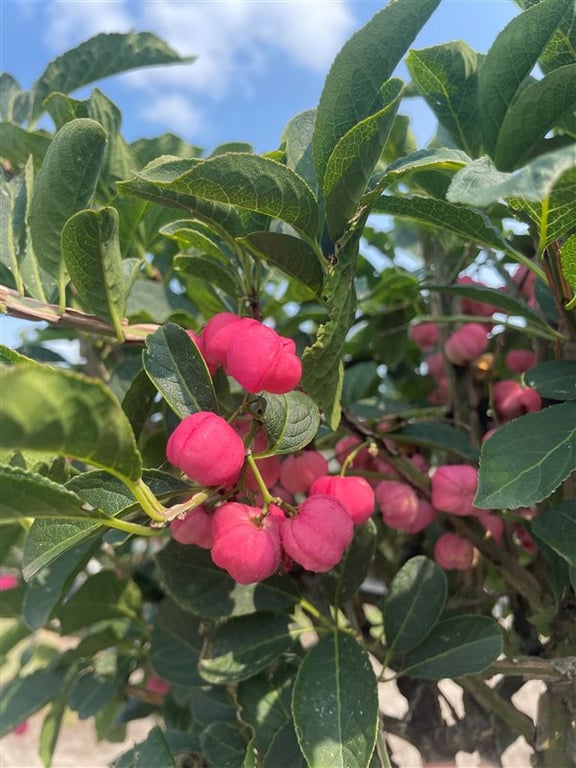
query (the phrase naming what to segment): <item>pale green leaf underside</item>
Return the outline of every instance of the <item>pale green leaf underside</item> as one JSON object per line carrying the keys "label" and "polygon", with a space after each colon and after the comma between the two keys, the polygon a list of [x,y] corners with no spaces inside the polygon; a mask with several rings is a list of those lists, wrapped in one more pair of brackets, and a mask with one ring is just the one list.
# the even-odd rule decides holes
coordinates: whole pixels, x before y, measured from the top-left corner
{"label": "pale green leaf underside", "polygon": [[263,423],[268,436],[269,448],[261,455],[270,455],[292,453],[302,449],[312,441],[316,435],[320,424],[320,417],[318,409],[310,397],[299,391],[292,391],[286,394],[278,395],[265,393],[260,396],[263,404]]}
{"label": "pale green leaf underside", "polygon": [[550,406],[539,412],[527,414],[504,425],[484,443],[481,451],[478,492],[474,501],[475,506],[485,509],[495,509],[527,507],[548,497],[576,468],[576,422],[573,402]]}
{"label": "pale green leaf underside", "polygon": [[569,286],[575,295],[576,293],[576,234],[569,237],[562,246],[560,254],[562,272]]}

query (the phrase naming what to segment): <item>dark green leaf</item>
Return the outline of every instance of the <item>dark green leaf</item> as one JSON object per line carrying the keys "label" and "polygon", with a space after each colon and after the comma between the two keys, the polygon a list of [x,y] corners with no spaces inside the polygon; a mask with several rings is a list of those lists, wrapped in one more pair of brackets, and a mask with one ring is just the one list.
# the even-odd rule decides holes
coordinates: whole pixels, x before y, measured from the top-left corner
{"label": "dark green leaf", "polygon": [[33,97],[30,119],[32,123],[42,114],[44,99],[52,92],[70,93],[92,82],[131,69],[157,65],[190,62],[194,58],[182,58],[174,50],[152,33],[146,32],[137,33],[131,32],[127,34],[98,34],[53,60],[35,83],[32,90]]}
{"label": "dark green leaf", "polygon": [[69,707],[77,713],[80,719],[85,719],[92,717],[112,699],[120,690],[124,686],[125,680],[115,674],[102,675],[89,670],[80,675],[73,684],[69,696]]}
{"label": "dark green leaf", "polygon": [[322,189],[325,200],[325,214],[329,234],[334,242],[342,236],[357,210],[361,196],[364,192],[388,138],[396,115],[402,93],[403,83],[400,79],[394,78],[385,82],[380,90],[380,99],[375,112],[355,125],[341,137],[328,159],[323,179]]}
{"label": "dark green leaf", "polygon": [[171,753],[167,742],[165,736],[159,726],[154,726],[148,734],[147,738],[143,741],[136,744],[133,751],[134,757],[133,768],[176,768],[176,763]]}
{"label": "dark green leaf", "polygon": [[247,739],[239,724],[226,722],[212,723],[202,732],[200,739],[203,752],[211,765],[220,768],[244,768],[244,762],[248,746]]}
{"label": "dark green leaf", "polygon": [[209,256],[190,255],[184,254],[176,257],[174,261],[174,267],[180,276],[189,280],[201,279],[218,288],[229,296],[234,298],[241,293],[241,289],[237,274],[230,264],[225,264],[222,260]]}
{"label": "dark green leaf", "polygon": [[476,156],[481,142],[480,129],[480,120],[477,106],[478,54],[464,42],[460,40],[419,50],[411,50],[406,60],[407,67],[422,96],[434,112],[440,124],[450,133],[457,145],[471,156]]}
{"label": "dark green leaf", "polygon": [[573,567],[576,567],[576,500],[565,501],[541,514],[533,520],[530,526],[531,533],[538,539],[544,542]]}
{"label": "dark green leaf", "polygon": [[224,265],[228,262],[222,250],[222,245],[211,228],[199,221],[191,219],[184,219],[171,222],[160,229],[161,234],[177,242],[182,249],[194,248],[201,253],[212,257],[218,260]]}
{"label": "dark green leaf", "polygon": [[321,295],[324,279],[324,267],[312,246],[306,241],[288,234],[277,232],[254,232],[237,240],[253,254],[281,270],[286,274],[317,295]]}
{"label": "dark green leaf", "polygon": [[48,669],[40,669],[24,677],[17,677],[10,681],[3,690],[0,702],[0,736],[4,736],[48,703],[56,698],[64,683],[65,672]]}
{"label": "dark green leaf", "polygon": [[439,4],[439,0],[421,0],[416,8],[412,0],[397,0],[378,12],[369,23],[353,35],[339,52],[327,76],[318,106],[313,142],[313,154],[318,180],[322,184],[329,158],[340,139],[354,126],[380,109],[380,88],[391,76],[398,63],[419,31]]}
{"label": "dark green leaf", "polygon": [[67,220],[76,212],[88,207],[94,193],[104,155],[107,138],[106,132],[100,124],[90,119],[77,119],[65,124],[56,134],[49,147],[42,165],[35,179],[28,215],[32,243],[39,265],[53,280],[54,286],[58,286],[62,298],[65,276],[64,265],[61,255],[61,232]]}
{"label": "dark green leaf", "polygon": [[224,686],[211,686],[205,685],[200,688],[196,688],[190,702],[190,709],[193,722],[200,727],[204,727],[216,722],[237,722],[236,708],[233,703],[230,693]]}
{"label": "dark green leaf", "polygon": [[437,624],[422,643],[410,651],[404,659],[402,674],[422,679],[437,680],[444,678],[457,678],[465,675],[479,673],[496,660],[502,651],[503,640],[501,631],[497,623],[490,617],[479,615],[462,615],[443,620]]}
{"label": "dark green leaf", "polygon": [[299,746],[293,722],[290,718],[280,728],[274,737],[264,756],[263,768],[307,768],[308,765]]}
{"label": "dark green leaf", "polygon": [[0,629],[0,665],[3,665],[9,652],[14,648],[24,639],[30,636],[30,631],[23,622],[14,620],[8,620],[2,622]]}
{"label": "dark green leaf", "polygon": [[524,374],[523,379],[526,385],[536,390],[542,397],[557,400],[576,400],[576,361],[570,360],[540,362]]}
{"label": "dark green leaf", "polygon": [[444,571],[431,560],[423,556],[416,556],[407,561],[395,575],[384,603],[384,630],[388,648],[395,653],[402,653],[410,650],[421,643],[437,624],[445,605],[447,593],[447,580]]}
{"label": "dark green leaf", "polygon": [[197,547],[181,545],[171,540],[156,556],[161,577],[167,591],[181,608],[198,616],[217,618],[224,616],[248,614],[261,610],[282,611],[291,609],[298,600],[298,594],[289,576],[274,577],[258,584],[245,586],[237,584],[227,573],[214,565],[208,552]]}
{"label": "dark green leaf", "polygon": [[552,406],[539,412],[529,413],[502,426],[483,445],[480,458],[479,485],[474,505],[486,509],[527,507],[548,497],[576,468],[576,422],[574,418],[574,404],[569,402]]}
{"label": "dark green leaf", "polygon": [[504,170],[512,170],[526,160],[530,152],[551,128],[559,123],[564,114],[570,114],[576,107],[576,63],[554,70],[542,79],[530,84],[523,89],[507,112],[500,128],[494,159],[498,168]]}
{"label": "dark green leaf", "polygon": [[68,689],[65,689],[51,702],[50,707],[43,721],[38,746],[38,752],[45,768],[50,768],[52,761],[54,750],[55,750],[64,716],[67,708]]}
{"label": "dark green leaf", "polygon": [[267,450],[258,456],[293,453],[307,446],[316,436],[320,423],[319,411],[313,401],[305,394],[295,390],[282,395],[264,393],[259,397],[262,404],[263,421],[269,444]]}
{"label": "dark green leaf", "polygon": [[331,603],[335,605],[340,605],[351,599],[357,592],[366,578],[371,567],[376,547],[377,530],[374,521],[370,519],[363,524],[355,527],[353,540],[345,552],[341,561],[335,568],[321,576],[323,588]]}
{"label": "dark green leaf", "polygon": [[16,168],[25,165],[30,155],[34,158],[34,167],[39,168],[50,145],[50,136],[44,132],[27,131],[19,126],[12,123],[0,123],[0,146],[2,146],[2,156]]}
{"label": "dark green leaf", "polygon": [[295,642],[289,631],[289,617],[271,613],[259,612],[252,615],[233,617],[215,629],[206,647],[207,653],[200,659],[199,674],[211,684],[228,684],[238,682],[257,674],[270,664],[282,654],[290,649]]}
{"label": "dark green leaf", "polygon": [[189,613],[184,611],[169,599],[164,599],[160,606],[158,616],[152,633],[150,649],[150,662],[157,674],[172,684],[186,687],[201,686],[204,682],[198,673],[198,664],[203,641],[200,631],[200,621]]}
{"label": "dark green leaf", "polygon": [[137,482],[141,475],[141,460],[131,428],[118,402],[102,382],[65,370],[35,366],[17,366],[2,372],[3,397],[0,406],[3,445],[8,448],[48,451],[75,458],[106,469],[111,469],[116,473]]}
{"label": "dark green leaf", "polygon": [[97,211],[89,210],[80,211],[67,220],[62,230],[61,241],[62,252],[69,275],[80,299],[91,313],[113,325],[118,339],[123,340],[122,320],[125,314],[126,300],[119,235],[119,217],[115,208],[105,207]]}
{"label": "dark green leaf", "polygon": [[92,508],[74,493],[42,476],[16,467],[1,465],[0,470],[3,491],[0,503],[0,523],[5,524],[25,518],[66,518],[74,520],[106,520],[108,516]]}
{"label": "dark green leaf", "polygon": [[143,354],[143,361],[146,372],[172,409],[181,419],[193,413],[203,411],[218,412],[218,406],[211,379],[205,362],[197,347],[185,331],[177,325],[169,323],[146,337],[146,348]]}
{"label": "dark green leaf", "polygon": [[490,155],[494,155],[502,125],[510,108],[530,73],[556,29],[573,5],[573,0],[544,0],[513,19],[499,34],[484,59],[478,75],[478,98],[484,138],[484,144]]}
{"label": "dark green leaf", "polygon": [[0,75],[0,118],[4,121],[17,123],[22,121],[15,114],[15,109],[18,97],[22,92],[18,82],[12,75],[7,72],[2,72]]}
{"label": "dark green leaf", "polygon": [[[278,733],[287,722],[292,720],[291,709],[291,696],[295,667],[281,664],[273,673],[263,673],[252,677],[240,683],[237,689],[237,696],[242,722],[251,725],[254,731],[257,747],[260,754],[264,754]],[[294,735],[296,750],[300,752]]]}
{"label": "dark green leaf", "polygon": [[440,449],[469,460],[477,461],[479,456],[478,450],[471,447],[468,433],[444,423],[420,421],[408,424],[399,431],[393,433],[392,439],[397,442],[426,447]]}
{"label": "dark green leaf", "polygon": [[141,369],[132,381],[126,392],[122,401],[122,409],[126,415],[137,440],[139,439],[145,427],[152,409],[157,392],[156,388],[148,376],[145,370]]}
{"label": "dark green leaf", "polygon": [[23,577],[27,580],[32,579],[42,568],[51,563],[71,548],[90,538],[101,536],[105,529],[98,523],[75,521],[61,522],[57,520],[45,519],[36,519],[33,524],[26,538],[23,557]]}
{"label": "dark green leaf", "polygon": [[299,670],[294,686],[292,704],[294,723],[300,747],[309,765],[313,768],[368,768],[375,745],[378,723],[378,704],[376,679],[367,654],[350,635],[336,631],[331,635],[323,637],[307,654]]}
{"label": "dark green leaf", "polygon": [[120,619],[128,619],[139,621],[139,610],[141,599],[140,591],[133,582],[120,580],[112,571],[102,571],[88,578],[81,586],[58,611],[57,615],[60,620],[63,633],[68,634],[98,621]]}

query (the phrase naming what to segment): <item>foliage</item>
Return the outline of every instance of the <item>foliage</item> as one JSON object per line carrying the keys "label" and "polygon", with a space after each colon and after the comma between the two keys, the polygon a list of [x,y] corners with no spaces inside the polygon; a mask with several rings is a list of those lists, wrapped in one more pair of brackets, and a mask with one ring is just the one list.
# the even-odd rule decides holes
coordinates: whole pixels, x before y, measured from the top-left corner
{"label": "foliage", "polygon": [[[21,666],[3,690],[0,723],[5,734],[47,705],[39,752],[49,767],[65,711],[95,719],[99,739],[116,740],[130,719],[152,714],[158,722],[146,739],[118,759],[116,767],[181,765],[188,757],[205,766],[388,766],[387,734],[403,734],[428,758],[450,759],[473,734],[480,755],[493,760],[520,734],[532,745],[535,765],[575,765],[573,679],[576,650],[571,618],[576,584],[575,261],[576,108],[573,0],[527,0],[484,57],[461,42],[409,50],[440,0],[394,0],[351,38],[334,61],[317,107],[290,120],[276,151],[257,156],[245,145],[217,148],[208,155],[171,134],[130,144],[121,136],[121,111],[97,88],[84,102],[68,96],[80,87],[130,68],[184,61],[151,33],[99,35],[51,62],[28,93],[7,73],[0,76],[2,159],[1,310],[47,324],[15,349],[0,349],[2,464],[2,579],[18,574],[18,585],[2,582],[2,664]],[[287,562],[263,581],[239,585],[200,546],[178,542],[175,524],[193,510],[221,508],[231,497],[261,507],[265,518],[273,502],[291,516],[309,491],[303,487],[288,501],[264,480],[264,465],[308,449],[323,453],[331,473],[365,478],[376,491],[375,513],[356,528],[340,562],[323,574]],[[207,357],[201,330],[219,312],[254,318],[294,341],[303,366],[302,385],[290,391],[248,393]],[[166,462],[166,442],[181,420],[202,410],[250,424],[242,438],[252,453],[233,488],[204,488]],[[478,482],[466,501],[473,515],[432,508],[436,467],[478,467]],[[545,680],[557,720],[528,721],[509,698],[530,676]],[[418,93],[439,119],[438,135],[428,148],[415,149],[401,100]],[[439,679],[454,678],[464,691],[464,713],[449,727],[441,719]],[[442,569],[435,545],[448,532],[467,542],[470,561]],[[411,705],[404,719],[379,714],[378,696],[394,680]],[[479,323],[480,350],[464,335],[455,360],[445,343],[456,329]],[[394,525],[384,509],[385,493],[398,493],[412,516]],[[49,346],[54,339],[78,343],[71,363]],[[33,638],[41,627],[55,640],[47,659]],[[403,56],[413,82],[392,77]],[[531,362],[519,369],[508,354],[523,351]],[[53,119],[53,134],[36,126],[42,114]],[[60,636],[76,640],[60,651]],[[431,516],[418,528],[416,514]]]}

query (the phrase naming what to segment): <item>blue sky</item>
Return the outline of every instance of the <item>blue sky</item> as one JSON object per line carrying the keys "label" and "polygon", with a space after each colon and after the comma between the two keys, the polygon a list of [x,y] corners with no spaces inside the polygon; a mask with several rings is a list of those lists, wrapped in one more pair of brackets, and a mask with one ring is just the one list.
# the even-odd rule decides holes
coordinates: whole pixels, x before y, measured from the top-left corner
{"label": "blue sky", "polygon": [[[120,106],[124,116],[123,131],[127,140],[154,136],[169,130],[208,150],[226,141],[248,141],[258,153],[276,149],[283,129],[290,117],[317,104],[331,61],[348,38],[386,4],[377,0],[74,0],[0,0],[0,70],[10,72],[27,90],[53,58],[98,32],[154,31],[183,55],[197,55],[194,64],[141,70],[102,81],[97,85]],[[443,0],[412,46],[420,48],[461,38],[477,51],[486,52],[501,29],[520,10],[513,0]],[[433,136],[435,124],[427,107],[412,99],[400,110],[413,118],[413,129],[420,144],[425,145]],[[15,344],[15,333],[27,324],[1,316],[0,336],[3,343]],[[407,77],[401,65],[399,75]],[[75,96],[87,96],[89,89]]]}

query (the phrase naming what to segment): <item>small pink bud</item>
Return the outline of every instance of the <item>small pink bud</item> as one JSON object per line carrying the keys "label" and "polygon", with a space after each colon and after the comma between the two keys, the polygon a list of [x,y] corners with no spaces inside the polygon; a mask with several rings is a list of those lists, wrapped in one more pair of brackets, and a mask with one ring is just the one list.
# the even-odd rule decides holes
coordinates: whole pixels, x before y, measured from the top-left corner
{"label": "small pink bud", "polygon": [[201,349],[206,360],[215,366],[225,364],[227,350],[231,340],[236,332],[235,327],[243,319],[232,313],[225,312],[214,315],[208,322],[204,328],[200,338]]}
{"label": "small pink bud", "polygon": [[185,517],[181,519],[177,518],[171,521],[170,525],[172,538],[178,542],[185,545],[196,545],[202,548],[210,549],[213,542],[212,532],[213,520],[213,515],[207,512],[203,506],[198,506],[186,513]]}
{"label": "small pink bud", "polygon": [[431,500],[432,504],[437,510],[461,516],[477,514],[478,510],[472,504],[478,485],[478,472],[476,468],[468,465],[444,465],[436,469],[431,479],[432,496]]}
{"label": "small pink bud", "polygon": [[146,691],[160,695],[165,695],[170,690],[171,686],[169,682],[155,675],[151,675],[146,682],[145,687]]}
{"label": "small pink bud", "polygon": [[446,365],[444,355],[440,352],[429,355],[426,358],[426,364],[429,375],[438,380],[445,379],[447,376]]}
{"label": "small pink bud", "polygon": [[14,575],[10,574],[5,574],[0,576],[0,592],[9,590],[17,587],[19,583],[18,579]]}
{"label": "small pink bud", "polygon": [[418,498],[414,490],[403,482],[382,480],[375,488],[376,501],[385,524],[392,528],[404,530],[414,522],[418,513]]}
{"label": "small pink bud", "polygon": [[436,323],[419,323],[419,324],[412,326],[409,331],[409,338],[416,343],[422,350],[431,348],[440,341],[440,335],[438,327]]}
{"label": "small pink bud", "polygon": [[415,467],[422,473],[427,473],[429,469],[428,463],[425,457],[420,453],[414,453],[409,459],[410,463]]}
{"label": "small pink bud", "polygon": [[533,351],[526,349],[512,349],[505,355],[505,366],[511,371],[518,374],[524,373],[536,364],[536,356]]}
{"label": "small pink bud", "polygon": [[486,330],[482,325],[475,323],[468,323],[452,333],[446,341],[444,348],[445,355],[454,365],[464,365],[473,361],[487,349],[488,345],[488,338]]}
{"label": "small pink bud", "polygon": [[301,360],[295,355],[295,345],[292,340],[281,336],[272,329],[254,320],[244,319],[234,327],[235,334],[228,347],[225,366],[228,373],[250,393],[265,391],[275,394],[282,394],[290,391],[296,387],[300,381],[302,373]]}
{"label": "small pink bud", "polygon": [[280,481],[283,487],[292,494],[303,493],[307,493],[314,480],[328,472],[328,465],[326,460],[323,455],[316,451],[309,450],[287,456],[281,465]]}
{"label": "small pink bud", "polygon": [[321,493],[309,497],[299,506],[296,516],[286,519],[282,528],[282,541],[286,554],[306,569],[315,572],[325,572],[337,565],[353,537],[353,525],[350,515],[336,498]]}
{"label": "small pink bud", "polygon": [[211,412],[198,412],[186,417],[176,428],[169,438],[166,448],[166,455],[169,462],[189,477],[204,486],[233,485],[238,478],[244,462],[245,449],[242,439],[224,419]]}
{"label": "small pink bud", "polygon": [[470,541],[454,533],[445,533],[437,539],[434,549],[434,559],[439,566],[447,570],[467,570],[472,566],[474,559],[474,547]]}
{"label": "small pink bud", "polygon": [[281,510],[269,514],[261,520],[262,509],[235,502],[227,502],[217,508],[214,516],[213,535],[214,543],[211,552],[212,559],[215,564],[227,571],[234,580],[241,584],[249,584],[261,581],[275,573],[281,563],[281,530],[284,520]]}
{"label": "small pink bud", "polygon": [[438,513],[429,502],[423,499],[418,499],[417,514],[413,521],[401,529],[408,533],[413,534],[420,532],[434,521],[437,517]]}
{"label": "small pink bud", "polygon": [[504,530],[504,521],[499,517],[489,512],[478,515],[478,520],[490,537],[500,546],[502,545]]}
{"label": "small pink bud", "polygon": [[536,554],[538,551],[538,546],[531,534],[523,525],[516,525],[514,529],[514,537],[521,547],[531,554]]}
{"label": "small pink bud", "polygon": [[517,381],[509,379],[504,379],[494,383],[492,390],[492,395],[494,408],[499,418],[503,421],[507,421],[528,413],[541,410],[542,402],[540,395],[534,390],[528,387],[522,387]]}
{"label": "small pink bud", "polygon": [[426,396],[426,401],[433,405],[447,405],[450,401],[450,386],[447,378],[438,379],[438,386]]}
{"label": "small pink bud", "polygon": [[29,721],[25,720],[14,728],[15,729],[12,729],[11,733],[18,736],[25,734],[28,730],[29,726]]}
{"label": "small pink bud", "polygon": [[334,497],[342,504],[349,514],[354,524],[358,525],[366,521],[374,511],[375,501],[374,492],[371,486],[364,478],[353,476],[345,476],[345,477],[324,475],[316,479],[312,484],[310,490],[310,495],[323,494]]}

